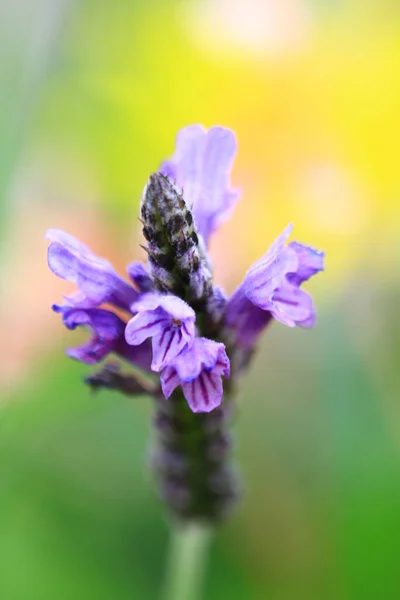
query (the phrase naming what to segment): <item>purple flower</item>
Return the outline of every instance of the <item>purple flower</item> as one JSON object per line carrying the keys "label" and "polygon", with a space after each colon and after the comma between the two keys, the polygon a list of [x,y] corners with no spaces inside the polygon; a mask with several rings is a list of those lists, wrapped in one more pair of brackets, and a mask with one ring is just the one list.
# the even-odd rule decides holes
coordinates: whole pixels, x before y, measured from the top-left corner
{"label": "purple flower", "polygon": [[137,298],[138,292],[115,272],[110,262],[93,254],[90,249],[69,234],[57,229],[49,229],[46,233],[46,238],[51,241],[48,250],[48,264],[53,273],[60,277],[77,285],[79,293],[67,298],[68,303],[84,308],[96,307],[106,302],[128,311],[130,306]]}
{"label": "purple flower", "polygon": [[[53,310],[62,314],[63,322],[67,328],[73,330],[79,326],[87,327],[93,332],[87,343],[79,347],[67,350],[69,356],[87,364],[96,364],[112,352],[118,355],[138,367],[146,370],[150,370],[151,352],[150,344],[143,344],[134,349],[125,342],[124,331],[126,324],[122,319],[111,311],[99,308],[102,304],[107,303],[128,312],[132,303],[138,299],[139,294],[133,287],[116,274],[111,264],[106,260],[95,255],[84,245],[71,235],[60,230],[50,229],[45,235],[51,242],[48,251],[48,263],[50,268],[57,276],[75,283],[79,290],[66,298],[66,304],[61,306],[53,305]],[[137,264],[135,273],[137,277],[145,278],[144,267]]]}
{"label": "purple flower", "polygon": [[152,336],[153,359],[151,367],[153,371],[160,371],[178,355],[187,343],[191,344],[195,331],[195,312],[191,307],[178,297],[171,295],[154,294],[143,295],[132,307],[133,312],[137,313],[129,322],[126,327],[125,336],[127,343],[131,345],[138,345],[148,338]]}
{"label": "purple flower", "polygon": [[324,254],[294,241],[286,247],[285,243],[292,230],[293,226],[289,225],[273,244],[264,257],[254,264],[247,273],[242,283],[229,300],[227,305],[225,322],[235,342],[245,349],[253,346],[256,339],[272,317],[291,328],[297,325],[304,327],[312,327],[315,321],[315,313],[311,297],[307,293],[300,289],[301,284],[315,274],[323,269]]}
{"label": "purple flower", "polygon": [[238,190],[230,188],[230,173],[237,150],[236,138],[231,130],[220,127],[214,127],[207,131],[200,125],[192,125],[181,130],[177,135],[175,152],[171,159],[164,162],[160,167],[160,171],[175,181],[178,186],[182,188],[186,203],[192,209],[197,228],[207,244],[210,235],[229,217],[240,194]]}
{"label": "purple flower", "polygon": [[230,374],[230,363],[223,344],[204,338],[196,338],[191,346],[187,346],[165,369],[161,375],[161,385],[164,396],[168,399],[177,386],[181,385],[186,401],[193,412],[209,412],[220,405],[223,393],[222,376],[228,378]]}
{"label": "purple flower", "polygon": [[124,337],[125,322],[113,313],[107,310],[96,308],[83,309],[81,308],[53,305],[53,310],[62,314],[63,322],[68,329],[73,330],[77,327],[82,326],[88,327],[92,331],[92,335],[86,343],[81,346],[69,349],[66,352],[68,356],[90,365],[96,364],[105,358],[109,353],[113,352],[137,366],[143,369],[149,369],[151,354],[150,346],[145,344],[134,349],[127,344]]}

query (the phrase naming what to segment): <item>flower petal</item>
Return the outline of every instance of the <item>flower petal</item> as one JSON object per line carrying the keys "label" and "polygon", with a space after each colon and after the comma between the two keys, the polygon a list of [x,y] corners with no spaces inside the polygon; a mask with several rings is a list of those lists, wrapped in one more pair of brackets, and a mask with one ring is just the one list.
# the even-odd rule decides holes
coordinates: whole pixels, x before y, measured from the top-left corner
{"label": "flower petal", "polygon": [[67,355],[87,364],[96,364],[112,352],[139,368],[148,371],[150,370],[151,354],[151,346],[147,341],[140,345],[132,347],[126,343],[124,336],[125,322],[109,310],[94,308],[83,309],[72,306],[61,306],[54,305],[52,310],[62,314],[63,322],[68,329],[73,330],[80,326],[86,326],[91,330],[92,334],[88,341],[81,346],[67,350]]}
{"label": "flower petal", "polygon": [[303,322],[308,320],[313,312],[313,306],[311,296],[294,285],[287,284],[275,292],[273,298],[273,305],[271,312],[274,318],[284,324],[290,327],[295,327],[298,322]]}
{"label": "flower petal", "polygon": [[272,245],[264,257],[254,264],[246,274],[243,284],[244,293],[255,305],[265,310],[269,310],[271,306],[271,301],[274,290],[280,286],[285,276],[289,272],[295,272],[298,264],[298,259],[294,250],[284,245],[293,228],[290,224]]}
{"label": "flower petal", "polygon": [[229,377],[229,360],[226,353],[224,344],[213,341],[206,338],[195,338],[191,346],[186,347],[184,351],[176,358],[173,364],[181,380],[186,382],[191,381],[197,377],[203,369],[210,371],[212,369],[217,367],[218,372],[223,373],[225,377]]}
{"label": "flower petal", "polygon": [[154,336],[162,332],[169,323],[169,322],[165,315],[154,311],[143,311],[138,313],[127,323],[125,330],[125,338],[128,344],[133,346],[141,344],[148,338]]}
{"label": "flower petal", "polygon": [[172,318],[178,320],[195,319],[195,312],[188,304],[178,297],[173,295],[166,295],[154,293],[150,293],[141,296],[132,306],[132,310],[136,312],[147,311],[153,311],[160,309]]}
{"label": "flower petal", "polygon": [[67,328],[73,330],[77,327],[87,325],[91,327],[99,336],[105,340],[112,340],[116,339],[123,333],[125,324],[118,316],[108,310],[95,308],[87,309],[83,309],[71,307],[61,307],[54,304],[53,310],[62,314],[63,322]]}
{"label": "flower petal", "polygon": [[190,382],[182,382],[182,389],[185,397],[191,410],[196,413],[209,412],[213,410],[221,404],[223,393],[223,386],[221,376],[212,372],[207,371],[203,371],[197,378]]}
{"label": "flower petal", "polygon": [[247,350],[251,349],[260,334],[270,321],[272,317],[286,325],[292,327],[298,325],[304,327],[312,327],[315,321],[315,313],[311,297],[299,289],[300,284],[323,268],[323,253],[294,241],[285,247],[285,243],[292,230],[291,223],[276,240],[266,254],[249,269],[242,283],[228,301],[225,314],[226,335],[231,339],[231,343],[236,344],[241,348]]}
{"label": "flower petal", "polygon": [[223,344],[204,338],[195,338],[191,346],[187,345],[184,349],[166,368],[161,375],[161,384],[164,395],[168,399],[172,392],[179,384],[190,407],[193,412],[209,412],[215,408],[221,403],[223,392],[221,376],[230,377],[230,363]]}
{"label": "flower petal", "polygon": [[46,232],[46,238],[51,241],[48,251],[48,265],[54,274],[77,285],[82,294],[81,303],[82,307],[98,306],[105,302],[108,302],[126,310],[136,299],[138,294],[127,282],[117,275],[110,262],[95,255],[87,247],[72,236],[60,230],[51,229]]}
{"label": "flower petal", "polygon": [[303,328],[309,329],[314,327],[316,323],[316,314],[314,309],[313,308],[308,318],[303,321],[301,321],[297,322],[297,325]]}
{"label": "flower petal", "polygon": [[154,283],[152,278],[143,264],[139,262],[135,262],[128,265],[127,270],[129,277],[139,290],[140,292],[144,293],[153,291],[154,287]]}
{"label": "flower petal", "polygon": [[125,324],[118,316],[106,310],[93,308],[85,310],[72,307],[65,307],[53,306],[53,311],[62,313],[64,323],[67,328],[73,330],[79,326],[87,326],[92,330],[92,334],[88,341],[81,346],[67,350],[67,355],[87,364],[95,364],[100,361],[107,355],[114,350],[119,340],[123,334]]}
{"label": "flower petal", "polygon": [[160,379],[161,383],[162,391],[166,399],[168,399],[176,388],[181,384],[180,380],[174,368],[167,366],[161,374]]}
{"label": "flower petal", "polygon": [[233,131],[220,127],[214,127],[208,131],[203,162],[203,186],[201,199],[194,211],[195,220],[206,241],[210,234],[226,220],[228,219],[236,202],[239,198],[240,192],[230,187],[230,174],[237,151],[237,143]]}
{"label": "flower petal", "polygon": [[297,242],[291,242],[289,245],[296,253],[298,257],[298,267],[296,272],[290,273],[286,276],[289,282],[299,286],[303,283],[319,272],[324,270],[324,252],[319,251],[309,246],[307,246]]}
{"label": "flower petal", "polygon": [[190,338],[190,335],[184,335],[183,328],[171,326],[171,327],[163,329],[162,333],[154,336],[152,341],[153,359],[151,367],[153,371],[159,372],[171,362],[183,349]]}

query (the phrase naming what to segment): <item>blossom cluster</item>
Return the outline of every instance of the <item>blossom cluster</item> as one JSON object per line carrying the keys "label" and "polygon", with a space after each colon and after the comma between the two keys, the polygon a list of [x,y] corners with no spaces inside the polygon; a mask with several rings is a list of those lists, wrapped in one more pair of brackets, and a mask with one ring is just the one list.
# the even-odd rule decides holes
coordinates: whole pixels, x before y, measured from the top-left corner
{"label": "blossom cluster", "polygon": [[92,333],[85,345],[67,350],[68,355],[89,365],[97,364],[113,353],[141,370],[159,374],[160,389],[167,400],[179,385],[192,412],[210,412],[221,404],[223,396],[223,378],[230,378],[231,366],[235,374],[243,368],[262,331],[274,320],[290,327],[312,327],[315,321],[315,311],[311,297],[301,287],[304,282],[323,269],[323,253],[297,242],[286,243],[293,228],[288,226],[272,245],[266,254],[248,270],[242,282],[230,298],[214,285],[207,247],[211,236],[230,215],[240,195],[230,184],[230,174],[237,148],[234,134],[228,129],[216,127],[206,130],[198,124],[182,129],[177,137],[175,153],[149,179],[142,196],[141,215],[144,236],[147,242],[148,265],[136,262],[127,266],[129,281],[119,276],[108,261],[99,257],[71,235],[53,228],[48,231],[48,265],[54,274],[77,285],[77,291],[64,299],[62,304],[53,306],[54,311],[61,314],[64,325],[71,330],[81,326],[88,328]]}

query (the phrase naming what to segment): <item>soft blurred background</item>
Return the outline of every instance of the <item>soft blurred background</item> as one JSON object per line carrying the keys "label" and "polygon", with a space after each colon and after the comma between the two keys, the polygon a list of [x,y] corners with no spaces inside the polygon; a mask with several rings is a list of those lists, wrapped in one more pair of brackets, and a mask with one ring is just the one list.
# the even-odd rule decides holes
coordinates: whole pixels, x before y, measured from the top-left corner
{"label": "soft blurred background", "polygon": [[398,599],[400,595],[400,288],[399,277],[400,253],[400,3],[394,0],[15,0],[0,3],[0,348],[1,377],[0,438],[0,598],[6,600],[157,599],[163,573],[169,530],[147,471],[150,403],[104,392],[93,397],[80,381],[89,369],[65,357],[62,351],[77,342],[80,334],[67,333],[49,306],[71,288],[47,271],[44,232],[48,227],[60,227],[79,237],[99,255],[109,257],[122,274],[127,262],[143,257],[137,214],[140,195],[149,173],[173,152],[175,133],[186,124],[223,125],[236,131],[240,147],[232,181],[244,191],[233,217],[212,240],[216,279],[231,292],[251,262],[262,254],[290,220],[294,222],[296,239],[326,250],[326,272],[308,284],[318,306],[319,322],[315,331],[291,330],[276,323],[263,338],[259,354],[241,388],[236,424],[236,454],[246,492],[243,503],[214,540],[205,599],[288,600]]}

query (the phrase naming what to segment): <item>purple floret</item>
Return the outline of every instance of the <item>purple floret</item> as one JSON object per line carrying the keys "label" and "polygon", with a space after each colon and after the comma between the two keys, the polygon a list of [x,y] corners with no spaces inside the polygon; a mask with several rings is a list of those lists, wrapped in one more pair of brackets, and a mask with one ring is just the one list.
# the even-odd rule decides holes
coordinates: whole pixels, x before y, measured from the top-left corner
{"label": "purple floret", "polygon": [[[71,235],[60,230],[50,229],[45,236],[51,241],[48,251],[48,263],[50,268],[56,275],[77,285],[79,290],[66,298],[66,302],[63,306],[53,305],[53,310],[62,314],[63,322],[67,328],[73,330],[79,326],[87,327],[93,333],[86,344],[66,351],[69,356],[87,364],[96,364],[113,352],[139,368],[150,370],[151,354],[150,344],[146,343],[134,348],[126,343],[124,332],[126,324],[122,319],[111,311],[99,307],[106,303],[130,313],[131,304],[139,298],[139,293],[116,273],[108,261],[93,254],[91,250]],[[144,278],[144,267],[135,270]]]}
{"label": "purple floret", "polygon": [[186,344],[191,344],[195,334],[195,313],[191,307],[179,298],[172,295],[145,294],[131,308],[136,313],[126,326],[125,337],[128,344],[133,345],[142,344],[145,339],[152,338],[153,358],[151,367],[153,371],[159,372],[179,354]]}
{"label": "purple floret", "polygon": [[196,338],[191,346],[184,349],[161,374],[162,391],[168,400],[175,388],[181,385],[186,401],[193,412],[209,412],[219,406],[222,400],[223,393],[222,376],[229,379],[230,371],[230,363],[223,344],[204,338]]}
{"label": "purple floret", "polygon": [[84,309],[73,307],[53,305],[53,310],[62,314],[63,323],[68,329],[73,330],[81,326],[88,327],[92,334],[88,341],[80,347],[71,348],[66,351],[67,355],[86,364],[93,365],[101,361],[112,352],[142,369],[149,370],[151,358],[151,350],[150,345],[145,343],[138,347],[133,348],[126,343],[124,336],[125,322],[115,314],[107,310],[96,308]]}
{"label": "purple floret", "polygon": [[305,327],[312,327],[315,322],[315,312],[311,298],[307,293],[300,289],[301,284],[315,274],[323,269],[324,254],[299,243],[285,244],[292,230],[293,226],[289,225],[273,244],[266,254],[249,269],[242,283],[229,300],[227,307],[225,322],[233,342],[244,348],[251,348],[262,331],[272,318],[290,327],[300,326]]}
{"label": "purple floret", "polygon": [[48,249],[48,265],[52,272],[59,277],[76,284],[81,294],[66,299],[72,301],[75,306],[78,302],[80,307],[96,307],[106,302],[128,311],[130,306],[137,299],[138,293],[134,288],[119,276],[118,276],[110,262],[105,259],[98,257],[88,248],[73,236],[60,230],[50,228],[46,233],[46,238],[51,242]]}

